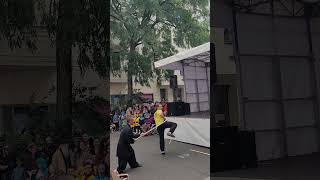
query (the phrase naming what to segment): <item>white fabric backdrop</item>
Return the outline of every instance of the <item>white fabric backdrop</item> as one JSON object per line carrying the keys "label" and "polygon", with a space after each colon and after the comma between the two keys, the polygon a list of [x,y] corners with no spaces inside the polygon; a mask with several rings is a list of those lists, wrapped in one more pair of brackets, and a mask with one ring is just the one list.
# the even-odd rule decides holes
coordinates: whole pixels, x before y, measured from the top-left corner
{"label": "white fabric backdrop", "polygon": [[[177,136],[174,139],[178,141],[193,144],[202,146],[210,148],[210,119],[196,118],[175,117],[167,117],[167,120],[173,122],[177,123],[177,128],[173,135]],[[169,130],[168,128],[165,133],[165,137],[167,139],[171,139],[173,138],[167,136],[166,134]]]}

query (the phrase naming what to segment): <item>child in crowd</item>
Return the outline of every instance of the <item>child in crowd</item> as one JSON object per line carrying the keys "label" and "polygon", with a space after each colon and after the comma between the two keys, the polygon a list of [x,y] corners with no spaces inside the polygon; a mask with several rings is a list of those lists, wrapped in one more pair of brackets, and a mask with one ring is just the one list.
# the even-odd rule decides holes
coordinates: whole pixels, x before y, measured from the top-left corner
{"label": "child in crowd", "polygon": [[94,180],[109,180],[109,176],[108,178],[106,171],[107,173],[105,164],[100,164],[97,169],[97,172],[95,177],[94,175]]}
{"label": "child in crowd", "polygon": [[22,158],[18,157],[17,157],[16,161],[16,165],[18,165],[14,168],[11,178],[11,180],[21,180],[26,179],[26,173],[23,165],[23,161]]}
{"label": "child in crowd", "polygon": [[43,180],[47,179],[49,175],[48,164],[47,160],[43,157],[38,157],[36,161],[38,169],[35,177],[36,180],[40,180],[44,179]]}
{"label": "child in crowd", "polygon": [[126,114],[125,110],[122,109],[120,114],[119,125],[119,130],[122,130],[127,124],[125,118]]}
{"label": "child in crowd", "polygon": [[115,112],[113,116],[113,123],[115,126],[115,130],[118,131],[119,129],[119,118],[118,111],[115,111]]}
{"label": "child in crowd", "polygon": [[79,167],[77,175],[75,179],[78,180],[94,180],[94,178],[93,171],[94,173],[93,165],[92,161],[88,160],[87,160],[84,165]]}
{"label": "child in crowd", "polygon": [[121,130],[125,127],[126,127],[128,123],[127,124],[127,120],[123,119],[121,126]]}
{"label": "child in crowd", "polygon": [[135,133],[141,133],[140,120],[139,114],[135,114],[133,120],[132,119],[133,125],[133,129]]}

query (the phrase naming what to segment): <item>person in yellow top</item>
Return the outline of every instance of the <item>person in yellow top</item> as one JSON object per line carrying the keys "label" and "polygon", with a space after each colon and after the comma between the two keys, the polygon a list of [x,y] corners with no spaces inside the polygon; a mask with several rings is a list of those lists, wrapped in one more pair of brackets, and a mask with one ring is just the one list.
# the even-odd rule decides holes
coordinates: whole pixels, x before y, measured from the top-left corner
{"label": "person in yellow top", "polygon": [[93,162],[87,161],[84,166],[80,166],[76,172],[75,174],[76,174],[75,180],[94,180],[94,176],[93,171],[94,173],[94,167],[92,163]]}
{"label": "person in yellow top", "polygon": [[140,135],[141,131],[140,122],[139,124],[140,120],[139,114],[135,114],[133,120],[132,119],[133,123],[132,124],[134,132],[137,133],[139,133]]}
{"label": "person in yellow top", "polygon": [[173,134],[176,128],[177,128],[177,124],[173,122],[166,121],[165,118],[164,114],[162,109],[163,109],[162,105],[160,104],[159,103],[157,110],[154,114],[154,118],[157,130],[159,135],[160,141],[160,146],[161,154],[164,155],[165,155],[165,148],[164,137],[164,133],[165,129],[170,128],[169,132],[166,134],[171,137],[175,137]]}

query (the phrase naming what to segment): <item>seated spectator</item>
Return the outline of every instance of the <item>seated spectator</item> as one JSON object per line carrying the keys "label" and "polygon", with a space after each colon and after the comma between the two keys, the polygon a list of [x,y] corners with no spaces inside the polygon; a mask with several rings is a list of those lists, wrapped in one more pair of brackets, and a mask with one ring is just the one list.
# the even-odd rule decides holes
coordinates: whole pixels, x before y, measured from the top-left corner
{"label": "seated spectator", "polygon": [[52,158],[52,162],[51,163],[49,169],[50,174],[57,178],[61,177],[61,178],[66,176],[69,172],[69,170],[71,167],[71,154],[69,150],[69,145],[65,143],[62,143],[55,152]]}
{"label": "seated spectator", "polygon": [[161,104],[163,107],[163,112],[166,117],[167,113],[167,104],[164,98],[163,98],[161,102]]}
{"label": "seated spectator", "polygon": [[145,105],[142,112],[142,113],[140,117],[140,124],[141,126],[146,123],[145,122],[145,121],[148,117],[149,119],[149,114],[148,109]]}
{"label": "seated spectator", "polygon": [[133,129],[135,133],[140,133],[141,132],[140,119],[139,115],[137,114],[136,113],[132,121],[133,123],[132,122],[133,126]]}
{"label": "seated spectator", "polygon": [[100,142],[101,141],[97,138],[95,138],[94,143],[94,154],[97,156],[99,152]]}
{"label": "seated spectator", "polygon": [[48,164],[47,159],[43,157],[39,157],[36,161],[38,169],[35,177],[37,179],[35,180],[42,179],[47,179],[49,175]]}
{"label": "seated spectator", "polygon": [[80,168],[77,175],[75,179],[78,180],[94,180],[94,169],[93,162],[89,160],[85,162],[84,166],[80,167]]}
{"label": "seated spectator", "polygon": [[17,165],[14,169],[12,173],[11,180],[22,180],[26,179],[27,175],[26,177],[26,172],[23,165],[23,158],[19,157],[17,157],[16,164]]}
{"label": "seated spectator", "polygon": [[127,126],[128,122],[127,124],[127,120],[123,119],[121,126],[121,130],[122,129]]}
{"label": "seated spectator", "polygon": [[24,155],[24,166],[27,172],[28,171],[36,169],[36,164],[37,152],[38,152],[36,144],[32,143],[30,145],[29,143],[27,150]]}
{"label": "seated spectator", "polygon": [[126,117],[126,113],[123,109],[120,114],[119,123],[119,130],[122,130],[126,124],[125,115]]}
{"label": "seated spectator", "polygon": [[112,118],[113,118],[113,123],[115,126],[115,131],[118,131],[119,129],[119,116],[117,111],[115,111],[115,112]]}
{"label": "seated spectator", "polygon": [[94,140],[95,139],[91,138],[89,140],[89,152],[91,156],[92,154],[92,156],[96,155],[95,152]]}
{"label": "seated spectator", "polygon": [[94,180],[109,180],[109,179],[106,169],[106,165],[104,164],[100,164],[97,169],[97,173],[94,178]]}

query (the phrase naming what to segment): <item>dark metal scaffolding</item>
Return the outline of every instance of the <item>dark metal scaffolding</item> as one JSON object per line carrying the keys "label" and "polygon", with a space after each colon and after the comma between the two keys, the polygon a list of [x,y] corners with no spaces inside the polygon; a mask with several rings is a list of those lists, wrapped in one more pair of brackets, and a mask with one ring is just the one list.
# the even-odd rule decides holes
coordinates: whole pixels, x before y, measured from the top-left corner
{"label": "dark metal scaffolding", "polygon": [[[286,127],[285,110],[285,103],[306,100],[313,102],[314,108],[314,112],[315,124],[309,126],[312,127],[317,128],[318,138],[318,142],[320,139],[320,117],[319,113],[320,107],[319,83],[319,73],[317,67],[320,59],[315,57],[315,50],[314,46],[311,21],[315,18],[320,18],[320,2],[314,3],[304,3],[303,1],[291,0],[229,0],[224,2],[220,1],[219,3],[226,3],[230,8],[230,17],[228,17],[230,22],[224,23],[233,29],[233,33],[234,57],[236,65],[238,78],[240,105],[240,120],[242,129],[247,129],[246,124],[247,112],[246,108],[248,103],[267,102],[271,102],[279,104],[279,109],[281,118],[280,127],[279,129],[266,129],[256,130],[259,132],[278,131],[281,135],[282,152],[281,153],[283,157],[288,156],[287,141],[287,131],[294,128],[304,128],[308,126],[302,125],[299,127]],[[245,52],[241,52],[241,45],[239,37],[239,16],[244,14],[255,16],[267,16],[271,18],[272,25],[270,23],[272,38],[276,38],[275,21],[281,18],[281,20],[286,18],[291,19],[293,18],[305,21],[305,38],[307,39],[308,53],[307,55],[289,54],[285,54],[277,52],[278,46],[274,43],[276,39],[273,39],[272,49],[272,53]],[[245,97],[243,84],[244,82],[242,69],[242,59],[249,58],[247,57],[266,58],[271,60],[275,69],[275,73],[277,78],[276,82],[277,90],[276,88],[277,97],[271,98],[253,98]],[[301,59],[308,60],[311,69],[312,95],[305,97],[284,97],[283,92],[283,81],[281,78],[281,58],[292,59]],[[211,22],[211,27],[215,24],[214,20],[220,19],[219,15],[212,14],[215,16]],[[320,143],[318,143],[318,151],[320,151]],[[215,13],[214,7],[212,12]],[[215,8],[219,8],[218,4]]]}

